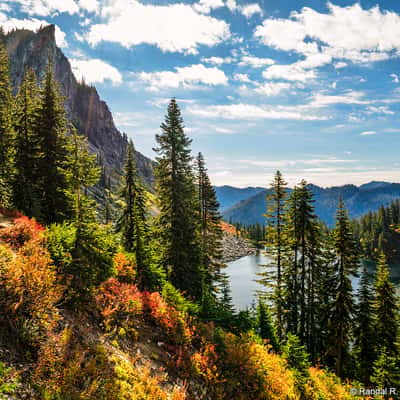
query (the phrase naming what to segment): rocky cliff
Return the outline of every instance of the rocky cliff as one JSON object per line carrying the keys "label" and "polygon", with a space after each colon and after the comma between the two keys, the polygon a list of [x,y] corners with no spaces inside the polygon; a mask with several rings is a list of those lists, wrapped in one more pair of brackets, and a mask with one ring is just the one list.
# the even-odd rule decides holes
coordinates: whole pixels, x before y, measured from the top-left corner
{"label": "rocky cliff", "polygon": [[[6,43],[10,58],[10,64],[11,78],[14,91],[16,91],[21,83],[26,69],[31,68],[35,71],[40,82],[44,76],[49,58],[53,62],[55,69],[55,75],[61,87],[62,92],[65,97],[65,105],[68,118],[77,128],[80,132],[85,134],[88,138],[91,151],[97,154],[104,171],[104,182],[110,180],[113,184],[117,183],[124,161],[124,155],[127,142],[127,136],[119,132],[115,126],[112,115],[106,103],[101,100],[95,87],[77,82],[73,73],[68,59],[56,45],[55,36],[55,30],[53,25],[49,25],[36,32],[25,30],[16,30],[9,33],[6,37]],[[153,168],[155,163],[140,153],[136,152],[139,174],[150,189],[154,184]]]}

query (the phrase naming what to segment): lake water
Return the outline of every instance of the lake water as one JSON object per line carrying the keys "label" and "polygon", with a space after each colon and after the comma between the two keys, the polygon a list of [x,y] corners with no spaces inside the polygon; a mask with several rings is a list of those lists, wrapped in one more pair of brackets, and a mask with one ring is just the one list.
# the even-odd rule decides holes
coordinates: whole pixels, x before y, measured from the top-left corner
{"label": "lake water", "polygon": [[[230,281],[233,303],[236,309],[241,310],[251,306],[256,299],[256,290],[265,289],[254,280],[258,278],[257,273],[264,270],[260,265],[270,264],[270,259],[262,253],[256,254],[244,257],[232,262],[229,262],[225,271],[229,277]],[[353,290],[357,290],[359,285],[359,278],[352,277]]]}

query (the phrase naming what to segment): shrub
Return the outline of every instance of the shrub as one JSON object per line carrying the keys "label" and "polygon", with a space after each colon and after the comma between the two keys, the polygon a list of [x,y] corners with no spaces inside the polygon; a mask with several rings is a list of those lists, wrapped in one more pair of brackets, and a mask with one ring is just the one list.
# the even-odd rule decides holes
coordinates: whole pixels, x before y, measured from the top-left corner
{"label": "shrub", "polygon": [[119,281],[125,283],[131,283],[131,284],[135,283],[136,273],[136,264],[134,260],[134,256],[131,254],[126,254],[119,251],[114,257],[114,266],[116,273],[116,275]]}
{"label": "shrub", "polygon": [[6,399],[9,397],[3,397],[3,395],[8,395],[13,394],[17,385],[17,380],[16,375],[13,371],[12,368],[8,368],[4,363],[0,361],[0,399]]}
{"label": "shrub", "polygon": [[136,336],[133,323],[138,315],[142,314],[142,297],[136,285],[119,282],[116,278],[111,278],[101,285],[95,298],[96,300],[97,307],[103,319],[104,326],[107,332],[116,332],[119,328],[123,328]]}
{"label": "shrub", "polygon": [[38,239],[44,231],[44,227],[34,220],[24,216],[22,216],[15,219],[10,227],[5,228],[0,231],[0,239],[4,241],[9,244],[12,248],[17,249],[24,245],[27,242],[33,239]]}

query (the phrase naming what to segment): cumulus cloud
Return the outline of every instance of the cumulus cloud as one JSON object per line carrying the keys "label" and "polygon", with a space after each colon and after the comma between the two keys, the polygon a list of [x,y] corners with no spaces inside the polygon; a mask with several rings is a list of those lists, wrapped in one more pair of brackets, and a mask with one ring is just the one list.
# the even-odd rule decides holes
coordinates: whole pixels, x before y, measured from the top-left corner
{"label": "cumulus cloud", "polygon": [[391,79],[392,77],[392,82],[397,83],[399,83],[400,82],[399,77],[397,74],[393,73],[391,74],[390,75]]}
{"label": "cumulus cloud", "polygon": [[254,89],[256,93],[260,94],[261,95],[271,96],[275,96],[279,94],[284,91],[289,90],[292,86],[292,84],[285,82],[268,82],[258,86]]}
{"label": "cumulus cloud", "polygon": [[279,19],[269,18],[264,20],[263,24],[257,27],[254,34],[261,42],[268,46],[284,51],[293,51],[307,57],[317,54],[323,54],[333,59],[346,60],[358,63],[369,63],[386,59],[400,51],[400,16],[393,12],[380,10],[378,6],[368,9],[363,9],[358,3],[347,7],[340,7],[328,2],[328,14],[320,13],[306,6],[299,12],[293,12],[288,19]]}
{"label": "cumulus cloud", "polygon": [[[41,20],[34,18],[29,19],[25,19],[9,18],[5,14],[0,12],[0,24],[6,32],[15,29],[25,29],[35,31],[46,26],[50,24],[45,20]],[[60,47],[67,47],[68,45],[66,41],[66,34],[55,24],[55,34],[56,44]]]}
{"label": "cumulus cloud", "polygon": [[103,41],[116,42],[127,48],[144,43],[154,45],[166,52],[180,52],[196,54],[200,45],[213,46],[228,38],[230,33],[228,24],[223,21],[197,12],[192,6],[180,3],[165,6],[145,5],[135,0],[107,0],[101,11],[101,15],[105,22],[92,25],[85,36],[90,45],[95,46]]}
{"label": "cumulus cloud", "polygon": [[213,105],[209,106],[188,108],[188,112],[199,117],[216,119],[241,120],[301,120],[305,121],[322,120],[326,119],[325,117],[301,112],[296,109],[296,107],[276,106],[262,106],[250,104],[246,104],[238,103],[240,104],[220,105]]}
{"label": "cumulus cloud", "polygon": [[220,57],[212,56],[214,57],[210,57],[206,58],[206,57],[201,58],[201,61],[208,64],[219,65],[225,64],[229,64],[233,62],[234,60],[234,58],[230,57]]}
{"label": "cumulus cloud", "polygon": [[194,9],[199,12],[207,14],[211,12],[211,10],[219,8],[224,6],[224,2],[221,0],[200,0],[199,3],[194,4]]}
{"label": "cumulus cloud", "polygon": [[306,70],[300,66],[296,63],[288,65],[273,65],[264,71],[263,72],[263,77],[267,79],[281,79],[289,81],[297,81],[304,82],[308,80],[316,78],[316,74],[314,70]]}
{"label": "cumulus cloud", "polygon": [[79,12],[79,7],[74,0],[12,0],[12,3],[19,4],[21,8],[21,10],[29,15],[48,16],[61,13],[65,13],[74,14]]}
{"label": "cumulus cloud", "polygon": [[79,0],[79,6],[82,7],[80,8],[89,12],[98,12],[100,9],[100,4],[99,0]]}
{"label": "cumulus cloud", "polygon": [[85,60],[72,58],[74,59],[70,59],[71,66],[74,74],[77,79],[80,80],[84,79],[87,83],[103,83],[108,80],[112,82],[113,85],[120,85],[122,82],[122,76],[120,72],[116,68],[109,64],[99,59],[93,59]]}
{"label": "cumulus cloud", "polygon": [[238,65],[241,66],[250,66],[254,68],[260,68],[266,66],[272,65],[276,62],[273,59],[269,58],[259,58],[259,57],[244,55],[246,56],[242,56]]}
{"label": "cumulus cloud", "polygon": [[240,5],[235,1],[237,0],[227,0],[226,5],[230,11],[235,12],[239,12],[245,16],[247,18],[249,18],[256,14],[263,14],[262,10],[259,5],[259,4],[255,3]]}
{"label": "cumulus cloud", "polygon": [[233,79],[237,81],[248,83],[251,82],[251,81],[248,75],[247,74],[237,73],[236,73],[233,75]]}
{"label": "cumulus cloud", "polygon": [[157,91],[164,88],[177,88],[181,87],[186,88],[192,88],[199,84],[214,86],[215,85],[225,85],[228,83],[228,79],[223,71],[215,67],[208,68],[201,64],[198,64],[186,67],[179,67],[175,68],[175,71],[164,71],[147,73],[146,71],[135,75],[141,80],[145,82],[149,85],[149,90],[153,91]]}

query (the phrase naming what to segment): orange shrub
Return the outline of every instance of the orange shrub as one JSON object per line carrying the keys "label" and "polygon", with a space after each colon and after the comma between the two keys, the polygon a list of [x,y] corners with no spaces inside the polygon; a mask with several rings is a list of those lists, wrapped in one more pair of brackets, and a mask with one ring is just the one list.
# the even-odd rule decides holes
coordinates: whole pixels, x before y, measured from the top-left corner
{"label": "orange shrub", "polygon": [[136,275],[136,265],[134,261],[130,257],[123,253],[120,252],[115,255],[114,259],[114,263],[115,269],[117,273],[117,277],[120,282],[129,283],[134,283]]}

